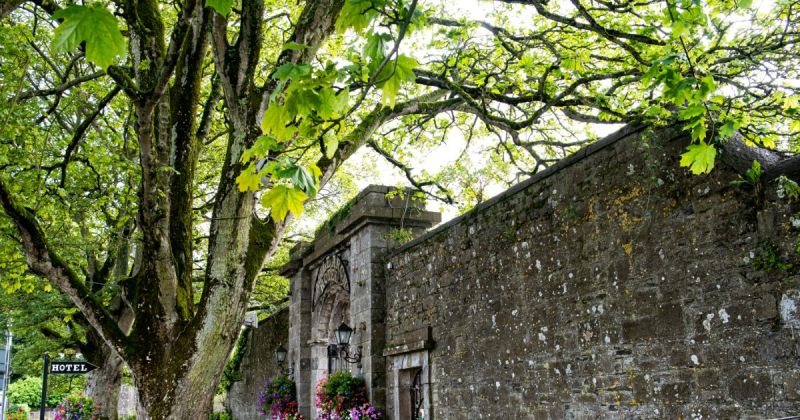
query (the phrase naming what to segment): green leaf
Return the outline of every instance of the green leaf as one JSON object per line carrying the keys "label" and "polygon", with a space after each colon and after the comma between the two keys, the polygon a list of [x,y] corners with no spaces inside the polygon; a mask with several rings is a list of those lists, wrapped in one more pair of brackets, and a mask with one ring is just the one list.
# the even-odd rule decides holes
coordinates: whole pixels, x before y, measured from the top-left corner
{"label": "green leaf", "polygon": [[678,38],[687,32],[687,28],[684,22],[680,20],[677,20],[672,23],[671,28],[671,37],[674,38]]}
{"label": "green leaf", "polygon": [[322,176],[322,172],[318,166],[314,163],[310,163],[308,168],[314,176],[318,179]]}
{"label": "green leaf", "polygon": [[745,174],[745,178],[751,185],[755,185],[759,182],[762,172],[762,168],[760,164],[757,160],[753,160],[751,167],[747,170]]}
{"label": "green leaf", "polygon": [[691,119],[705,115],[706,109],[703,104],[695,104],[687,107],[677,113],[680,119],[687,120]]}
{"label": "green leaf", "polygon": [[364,57],[368,57],[370,59],[370,63],[376,66],[385,58],[385,42],[389,36],[386,34],[380,34],[370,33],[367,37],[367,41],[364,46],[362,52]]}
{"label": "green leaf", "polygon": [[279,167],[275,173],[276,178],[289,180],[295,187],[308,193],[309,196],[314,197],[316,194],[318,185],[317,178],[310,173],[304,168],[294,163],[292,163],[285,166]]}
{"label": "green leaf", "polygon": [[716,149],[711,145],[701,141],[699,144],[695,144],[687,146],[687,152],[681,155],[680,167],[689,167],[691,172],[696,175],[708,173],[713,169],[716,155]]}
{"label": "green leaf", "polygon": [[389,63],[381,72],[377,79],[383,81],[377,84],[382,90],[382,104],[389,107],[394,107],[396,100],[396,96],[403,82],[412,82],[417,78],[413,71],[418,65],[417,61],[414,58],[403,55],[399,55],[395,63]]}
{"label": "green leaf", "polygon": [[255,171],[255,165],[251,165],[244,169],[241,173],[236,179],[236,183],[238,184],[239,191],[243,192],[248,191],[258,191],[261,185],[261,178],[260,174]]}
{"label": "green leaf", "polygon": [[335,26],[337,31],[341,33],[352,27],[356,32],[360,32],[368,26],[370,21],[377,15],[377,11],[373,7],[372,0],[346,0]]}
{"label": "green leaf", "polygon": [[285,43],[283,47],[283,50],[302,50],[308,48],[308,45],[291,41],[286,43]]}
{"label": "green leaf", "polygon": [[223,16],[227,16],[232,10],[234,0],[205,0],[205,6],[213,8],[216,11]]}
{"label": "green leaf", "polygon": [[328,135],[323,139],[325,147],[325,155],[327,159],[332,159],[337,150],[339,142],[337,137],[334,135]]}
{"label": "green leaf", "polygon": [[724,138],[728,138],[732,136],[735,132],[739,125],[738,122],[732,119],[727,119],[724,124],[720,127],[719,132],[720,137]]}
{"label": "green leaf", "polygon": [[55,29],[51,47],[52,51],[56,53],[74,51],[78,49],[81,43],[85,43],[85,52],[87,60],[104,69],[108,68],[114,61],[114,57],[126,55],[127,48],[126,42],[119,28],[117,19],[104,6],[97,4],[92,4],[88,6],[73,5],[57,11],[53,15],[53,19],[63,19],[62,23]]}
{"label": "green leaf", "polygon": [[307,76],[311,74],[311,66],[307,64],[300,64],[286,63],[281,66],[276,70],[272,76],[272,78],[278,80],[285,81],[289,79],[296,80]]}
{"label": "green leaf", "polygon": [[716,83],[711,75],[708,75],[700,79],[699,92],[702,98],[706,98],[710,93],[716,90]]}
{"label": "green leaf", "polygon": [[263,133],[273,135],[277,142],[284,142],[290,140],[296,130],[288,125],[291,120],[289,113],[286,107],[278,104],[279,103],[272,103],[264,114],[261,125],[262,131]]}
{"label": "green leaf", "polygon": [[270,135],[263,135],[258,137],[252,147],[244,151],[240,160],[243,163],[247,163],[254,157],[265,157],[272,151],[278,151],[282,150],[284,146],[276,141],[275,137]]}
{"label": "green leaf", "polygon": [[784,97],[783,108],[785,110],[787,110],[795,108],[800,108],[800,95],[792,95],[794,96],[789,96],[785,98]]}
{"label": "green leaf", "polygon": [[277,222],[283,221],[290,210],[296,216],[300,216],[303,211],[303,203],[309,198],[304,192],[295,187],[289,187],[285,185],[276,185],[267,193],[261,198],[261,202],[264,207],[269,208],[271,217]]}
{"label": "green leaf", "polygon": [[780,190],[788,197],[790,201],[797,201],[800,197],[800,185],[794,181],[782,175],[777,178],[776,181],[779,186],[779,192],[778,194],[779,198],[783,198]]}

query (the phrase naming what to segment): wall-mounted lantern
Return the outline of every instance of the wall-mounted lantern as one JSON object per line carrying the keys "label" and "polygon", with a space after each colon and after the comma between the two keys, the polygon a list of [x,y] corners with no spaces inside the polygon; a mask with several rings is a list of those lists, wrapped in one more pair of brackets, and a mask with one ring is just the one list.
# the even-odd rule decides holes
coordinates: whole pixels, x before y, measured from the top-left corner
{"label": "wall-mounted lantern", "polygon": [[353,331],[354,330],[344,323],[343,323],[336,329],[335,333],[336,339],[340,349],[340,356],[347,362],[356,364],[359,369],[361,368],[361,360],[362,356],[361,351],[361,346],[358,346],[357,351],[351,354],[349,348],[349,344]]}
{"label": "wall-mounted lantern", "polygon": [[288,353],[288,352],[281,344],[275,351],[275,358],[278,365],[281,373],[285,374],[291,378],[293,375],[293,370],[290,366],[288,369],[284,369],[283,364],[285,363]]}
{"label": "wall-mounted lantern", "polygon": [[277,364],[281,367],[285,361],[288,353],[286,349],[281,344],[275,351],[275,356]]}

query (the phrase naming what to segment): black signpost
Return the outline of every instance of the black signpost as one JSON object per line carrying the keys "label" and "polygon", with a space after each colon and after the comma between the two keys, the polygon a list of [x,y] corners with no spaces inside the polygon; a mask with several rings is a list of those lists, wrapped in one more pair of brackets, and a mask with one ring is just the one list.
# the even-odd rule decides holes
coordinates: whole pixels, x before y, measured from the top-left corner
{"label": "black signpost", "polygon": [[46,352],[44,355],[44,361],[42,385],[42,392],[40,406],[40,420],[45,420],[45,409],[47,390],[47,380],[49,374],[67,374],[78,375],[87,373],[98,368],[98,367],[87,362],[81,361],[51,361],[49,356]]}

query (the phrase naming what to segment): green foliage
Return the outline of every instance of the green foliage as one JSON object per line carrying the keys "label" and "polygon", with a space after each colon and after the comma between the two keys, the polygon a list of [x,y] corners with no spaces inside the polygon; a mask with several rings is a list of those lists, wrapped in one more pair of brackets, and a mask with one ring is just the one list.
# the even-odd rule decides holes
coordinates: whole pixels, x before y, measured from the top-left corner
{"label": "green foliage", "polygon": [[316,231],[315,234],[321,230],[324,229],[331,235],[335,233],[336,225],[340,222],[344,221],[352,212],[353,205],[355,204],[355,198],[353,198],[339,208],[335,211],[331,213],[327,220],[324,221],[321,225]]}
{"label": "green foliage", "polygon": [[757,160],[754,160],[750,168],[745,172],[744,176],[740,175],[739,180],[734,183],[738,184],[744,184],[752,186],[759,184],[762,173],[762,168],[760,164]]}
{"label": "green foliage", "polygon": [[86,51],[86,59],[100,67],[105,69],[113,63],[115,57],[125,55],[127,48],[126,42],[119,28],[117,20],[102,4],[94,3],[87,6],[71,5],[52,14],[54,19],[63,19],[62,23],[55,30],[52,43],[53,53],[76,51],[81,43],[85,43]]}
{"label": "green foliage", "polygon": [[796,182],[792,180],[785,176],[779,176],[775,181],[778,185],[777,193],[780,198],[787,197],[791,201],[797,201],[800,197],[800,185]]}
{"label": "green foliage", "polygon": [[226,412],[216,412],[212,413],[209,417],[209,420],[233,420],[232,416],[229,412],[225,411]]}
{"label": "green foliage", "polygon": [[[9,385],[8,398],[11,405],[26,405],[30,407],[40,407],[41,397],[41,377],[27,376],[20,379],[15,380]],[[69,395],[78,395],[79,391],[82,387],[80,383],[75,385],[71,390],[63,384],[52,383],[53,375],[49,379],[47,400],[46,401],[47,407],[55,407]]]}
{"label": "green foliage", "polygon": [[[192,198],[183,217],[192,222],[184,231],[173,225],[172,214],[158,213],[153,220],[169,221],[172,245],[187,241],[196,266],[184,279],[200,289],[211,283],[205,277],[216,232],[207,226],[223,194],[216,188],[236,181],[240,190],[254,194],[276,221],[291,213],[324,214],[350,195],[361,165],[336,181],[347,187],[321,192],[319,164],[328,176],[365,143],[429,194],[449,197],[462,212],[502,187],[532,175],[596,138],[596,124],[642,122],[658,125],[681,121],[694,142],[680,160],[695,173],[706,173],[714,168],[717,147],[737,132],[748,144],[800,152],[800,93],[796,85],[798,9],[793,2],[777,1],[751,9],[749,0],[638,2],[495,2],[482,13],[462,13],[447,2],[412,2],[397,0],[345,0],[333,35],[310,23],[315,36],[292,37],[315,46],[288,41],[287,34],[307,26],[299,17],[327,15],[311,9],[317,2],[268,2],[260,22],[245,25],[243,1],[205,0],[209,12],[228,21],[220,37],[233,44],[225,66],[213,58],[206,36],[181,35],[177,30],[202,26],[193,12],[181,19],[183,2],[134,2],[143,13],[134,13],[122,2],[57,2],[57,29],[36,20],[52,7],[12,12],[0,25],[0,175],[20,202],[35,211],[52,249],[93,289],[93,297],[113,312],[120,290],[117,277],[102,285],[96,269],[123,244],[127,226],[133,226],[126,257],[134,257],[143,234],[158,236],[162,231],[141,232],[149,224],[132,222],[137,213],[166,210],[176,197],[171,177],[184,176]],[[4,213],[0,219],[0,282],[5,290],[1,311],[14,317],[20,345],[14,361],[20,372],[34,376],[41,351],[81,347],[86,331],[76,323],[75,308],[29,271],[19,248],[19,234]],[[197,158],[183,168],[171,166],[175,150],[168,124],[178,121],[197,127],[208,110],[208,132],[190,153]],[[156,168],[158,209],[140,206],[143,164],[150,151],[163,166]],[[257,290],[271,297],[284,296],[288,283],[271,269],[258,277]],[[141,104],[153,99],[153,79],[166,81],[169,99],[151,107],[152,118],[141,119]],[[193,66],[201,72],[197,83],[185,90],[180,83]],[[118,66],[110,65],[125,55],[125,37],[134,40],[138,50]],[[194,46],[207,48],[191,66],[186,59]],[[441,167],[418,164],[426,156],[440,157]],[[82,133],[75,129],[97,109],[97,116]],[[100,110],[101,101],[120,87],[122,92]],[[228,83],[242,78],[247,79],[232,96]],[[109,73],[85,81],[96,65]],[[790,198],[798,195],[796,183],[782,187]],[[227,87],[220,102],[211,93]],[[241,162],[224,162],[242,151]],[[256,44],[260,51],[234,51]],[[130,273],[130,267],[122,266],[120,278]],[[247,290],[234,290],[234,296],[247,296]],[[159,138],[139,136],[143,130]]]}
{"label": "green foliage", "polygon": [[246,352],[249,340],[251,334],[250,330],[246,329],[240,332],[240,333],[232,353],[224,369],[222,377],[218,386],[217,394],[223,393],[227,393],[234,382],[242,380],[241,364],[243,357]]}
{"label": "green foliage", "polygon": [[351,28],[357,32],[363,31],[378,14],[379,6],[384,2],[381,0],[346,0],[343,8],[336,23],[336,27],[337,31],[342,32]]}
{"label": "green foliage", "polygon": [[792,269],[794,265],[784,260],[780,255],[780,249],[774,244],[770,242],[761,242],[756,250],[756,254],[752,261],[752,265],[755,270],[763,271],[778,270],[788,271]]}
{"label": "green foliage", "polygon": [[387,65],[377,76],[378,81],[377,86],[382,89],[382,104],[389,107],[394,107],[396,102],[396,97],[402,84],[413,82],[416,78],[414,70],[419,64],[414,58],[403,55],[399,55],[395,61]]}
{"label": "green foliage", "polygon": [[706,173],[710,173],[714,166],[714,162],[716,154],[716,150],[713,146],[702,141],[698,144],[690,145],[687,148],[687,152],[681,155],[681,160],[680,164],[683,168],[688,166],[693,174],[698,175]]}
{"label": "green foliage", "polygon": [[290,163],[284,166],[278,166],[274,173],[276,177],[290,181],[294,188],[306,192],[308,196],[313,198],[317,194],[318,176],[321,175],[318,168],[315,165],[311,166],[311,170],[302,167],[293,163]]}
{"label": "green foliage", "polygon": [[387,241],[391,241],[394,245],[398,246],[410,241],[414,238],[413,230],[406,228],[393,228],[388,230],[384,236]]}
{"label": "green foliage", "polygon": [[213,8],[216,12],[226,17],[232,11],[234,0],[205,0],[205,6]]}
{"label": "green foliage", "polygon": [[6,420],[29,420],[30,407],[25,404],[10,407],[6,414],[7,415]]}
{"label": "green foliage", "polygon": [[308,195],[296,187],[290,187],[282,185],[276,185],[268,192],[261,197],[261,202],[264,207],[270,209],[270,215],[276,222],[284,220],[289,210],[297,217],[301,215],[303,211],[303,203],[308,199]]}

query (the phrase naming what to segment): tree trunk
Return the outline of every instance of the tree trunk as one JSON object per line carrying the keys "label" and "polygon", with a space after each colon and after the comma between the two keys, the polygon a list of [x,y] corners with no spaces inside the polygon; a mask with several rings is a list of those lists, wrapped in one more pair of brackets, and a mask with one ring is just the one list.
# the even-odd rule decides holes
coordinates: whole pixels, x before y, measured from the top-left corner
{"label": "tree trunk", "polygon": [[89,373],[87,377],[86,393],[100,403],[100,419],[116,420],[118,417],[118,403],[122,379],[122,369],[123,361],[116,352],[112,350],[107,346],[103,345],[102,348],[105,349],[101,364],[98,369]]}

